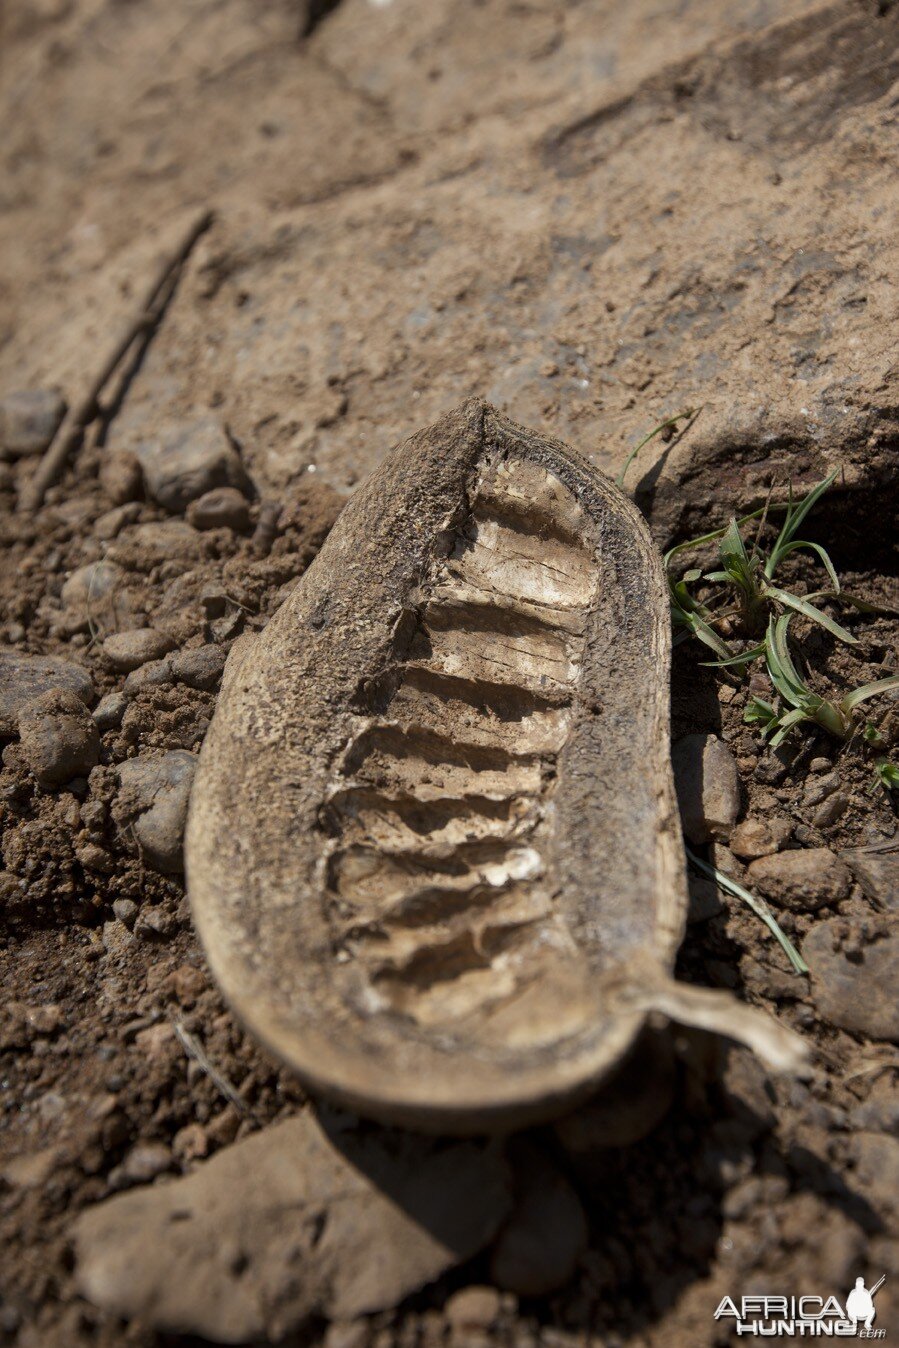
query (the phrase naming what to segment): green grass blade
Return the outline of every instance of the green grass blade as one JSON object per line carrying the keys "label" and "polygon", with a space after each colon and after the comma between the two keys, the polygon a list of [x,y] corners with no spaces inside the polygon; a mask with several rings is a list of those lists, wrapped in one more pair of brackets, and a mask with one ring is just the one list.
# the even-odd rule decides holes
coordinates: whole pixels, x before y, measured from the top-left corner
{"label": "green grass blade", "polygon": [[848,713],[853,711],[860,703],[891,689],[899,686],[899,674],[870,683],[854,690],[841,700],[841,708]]}
{"label": "green grass blade", "polygon": [[765,654],[767,644],[763,643],[740,654],[716,661],[703,662],[703,667],[716,668],[723,668],[746,664]]}
{"label": "green grass blade", "polygon": [[793,968],[799,974],[808,975],[809,967],[799,952],[778,924],[772,911],[764,900],[759,899],[728,876],[693,853],[689,847],[685,847],[686,854],[691,865],[701,873],[714,880],[720,888],[745,902],[756,915],[764,922],[783,948]]}
{"label": "green grass blade", "polygon": [[668,428],[675,427],[683,420],[692,421],[702,409],[700,408],[687,408],[682,412],[666,419],[659,423],[646,435],[639,442],[627,457],[616,479],[616,484],[619,488],[623,488],[627,472],[640,450],[655,437]]}
{"label": "green grass blade", "polygon": [[767,596],[775,599],[786,607],[790,608],[822,626],[837,638],[849,644],[858,644],[857,639],[845,628],[808,602],[804,599],[772,585],[766,585],[764,592]]}
{"label": "green grass blade", "polygon": [[838,469],[814,487],[799,503],[794,505],[791,499],[783,526],[765,566],[765,575],[768,580],[772,578],[784,554],[785,548],[793,541],[800,525],[821,497],[830,487],[838,475]]}
{"label": "green grass blade", "polygon": [[781,560],[794,551],[803,549],[812,551],[819,557],[833,585],[833,593],[838,596],[840,592],[840,583],[838,577],[828,554],[822,546],[813,542],[801,540],[790,542],[781,552]]}

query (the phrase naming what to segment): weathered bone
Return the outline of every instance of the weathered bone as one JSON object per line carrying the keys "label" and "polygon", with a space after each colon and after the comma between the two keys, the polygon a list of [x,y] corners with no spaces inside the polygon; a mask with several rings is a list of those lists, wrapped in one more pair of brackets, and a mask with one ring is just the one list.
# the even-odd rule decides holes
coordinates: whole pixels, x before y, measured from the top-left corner
{"label": "weathered bone", "polygon": [[662,567],[641,516],[611,482],[562,445],[520,428],[480,402],[470,402],[402,445],[350,502],[300,585],[248,652],[234,651],[194,786],[187,840],[187,872],[193,912],[213,970],[237,1014],[315,1088],[373,1117],[451,1132],[510,1126],[558,1112],[617,1065],[652,1009],[747,1040],[783,1068],[801,1057],[796,1036],[724,995],[680,987],[669,978],[687,910],[684,864],[668,757],[669,617]]}

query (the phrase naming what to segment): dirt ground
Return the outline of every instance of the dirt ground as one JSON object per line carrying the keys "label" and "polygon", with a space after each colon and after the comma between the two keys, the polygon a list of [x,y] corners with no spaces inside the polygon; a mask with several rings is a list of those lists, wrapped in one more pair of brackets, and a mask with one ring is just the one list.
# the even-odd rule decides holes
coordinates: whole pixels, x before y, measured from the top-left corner
{"label": "dirt ground", "polygon": [[[143,357],[36,513],[20,508],[40,455],[7,444],[0,467],[0,661],[52,655],[87,673],[100,741],[72,777],[40,784],[25,729],[3,713],[0,1017],[0,1341],[24,1348],[186,1344],[201,1340],[117,1316],[79,1295],[70,1234],[78,1213],[124,1189],[168,1183],[265,1126],[309,1111],[302,1089],[237,1026],[205,971],[170,838],[147,834],[141,782],[120,768],[197,752],[213,712],[223,656],[238,636],[260,630],[314,557],[348,494],[396,442],[475,393],[533,428],[561,437],[609,472],[662,416],[701,407],[687,435],[643,452],[630,482],[662,546],[758,507],[771,486],[840,476],[809,524],[850,589],[888,611],[844,616],[860,645],[806,634],[811,675],[823,691],[886,677],[899,667],[896,523],[899,435],[896,276],[899,265],[899,7],[888,0],[744,0],[726,7],[709,0],[341,0],[312,27],[297,0],[8,0],[0,12],[0,395],[57,388],[70,406],[82,396],[164,257],[199,211],[213,211]],[[846,1295],[858,1276],[877,1282],[877,1327],[894,1333],[899,1254],[898,854],[880,850],[874,870],[854,854],[896,842],[898,817],[890,793],[873,783],[870,749],[803,729],[778,759],[742,719],[750,684],[700,666],[702,649],[687,642],[674,653],[672,737],[713,732],[733,751],[740,778],[740,817],[774,829],[769,854],[711,846],[719,867],[761,885],[813,972],[797,977],[764,926],[739,903],[698,883],[678,976],[735,991],[807,1036],[817,1053],[809,1081],[769,1080],[748,1054],[696,1033],[673,1035],[674,1067],[656,1080],[652,1053],[635,1066],[652,1131],[630,1144],[546,1127],[526,1139],[577,1197],[589,1234],[551,1292],[504,1287],[488,1247],[405,1299],[346,1325],[315,1317],[286,1340],[349,1348],[452,1344],[702,1348],[737,1341],[714,1313],[724,1295]],[[251,504],[205,520],[153,479],[159,446],[174,445],[186,426],[215,441],[214,489],[238,486]],[[115,655],[114,634],[152,627],[165,641],[151,656]],[[870,703],[887,752],[899,743],[899,705]],[[466,1320],[453,1297],[471,1284],[500,1290]],[[804,884],[790,888],[781,861],[804,853]],[[809,561],[786,573],[799,589],[818,583]]]}

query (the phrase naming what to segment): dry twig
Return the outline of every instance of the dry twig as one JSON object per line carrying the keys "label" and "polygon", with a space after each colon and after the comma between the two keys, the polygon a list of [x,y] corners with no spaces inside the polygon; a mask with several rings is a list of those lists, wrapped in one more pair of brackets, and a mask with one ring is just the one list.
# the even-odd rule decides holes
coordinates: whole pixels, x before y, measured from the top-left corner
{"label": "dry twig", "polygon": [[[176,248],[164,258],[145,296],[137,314],[126,326],[83,395],[69,410],[58,428],[33,477],[22,492],[20,503],[22,509],[32,511],[39,508],[48,489],[60,477],[70,455],[80,442],[87,428],[101,412],[100,394],[136,342],[135,358],[128,365],[129,372],[135,368],[173,295],[184,264],[197,241],[213,222],[213,211],[205,210],[193,220]],[[125,385],[120,381],[113,407],[121,401]]]}

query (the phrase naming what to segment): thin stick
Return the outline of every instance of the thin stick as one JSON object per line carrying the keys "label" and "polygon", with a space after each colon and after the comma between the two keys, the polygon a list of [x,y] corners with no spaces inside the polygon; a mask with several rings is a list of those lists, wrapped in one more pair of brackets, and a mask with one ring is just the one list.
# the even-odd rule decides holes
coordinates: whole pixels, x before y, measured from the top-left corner
{"label": "thin stick", "polygon": [[100,394],[135,341],[139,337],[145,346],[159,322],[166,306],[174,292],[174,283],[196,242],[212,223],[213,211],[205,210],[194,219],[175,250],[165,257],[147,291],[137,314],[124,329],[82,397],[68,411],[46,451],[33,477],[21,494],[20,505],[23,510],[33,511],[39,508],[49,487],[59,478],[73,450],[80,442],[86,429],[98,414]]}
{"label": "thin stick", "polygon": [[224,1097],[241,1113],[247,1113],[247,1104],[234,1087],[212,1064],[198,1040],[186,1029],[179,1019],[172,1022],[175,1034],[188,1056],[197,1062],[202,1071],[210,1078]]}

